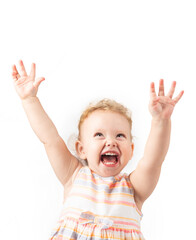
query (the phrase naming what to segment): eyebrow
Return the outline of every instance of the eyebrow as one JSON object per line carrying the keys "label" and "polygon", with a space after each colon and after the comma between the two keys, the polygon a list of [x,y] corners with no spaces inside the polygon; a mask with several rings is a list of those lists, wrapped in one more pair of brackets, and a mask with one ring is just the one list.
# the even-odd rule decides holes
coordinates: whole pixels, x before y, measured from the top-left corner
{"label": "eyebrow", "polygon": [[[121,133],[126,135],[130,133],[126,133],[128,132],[124,130],[114,130],[115,135],[116,134],[120,134]],[[103,132],[107,131],[107,129],[103,129],[97,128],[99,129],[94,129],[93,132]]]}

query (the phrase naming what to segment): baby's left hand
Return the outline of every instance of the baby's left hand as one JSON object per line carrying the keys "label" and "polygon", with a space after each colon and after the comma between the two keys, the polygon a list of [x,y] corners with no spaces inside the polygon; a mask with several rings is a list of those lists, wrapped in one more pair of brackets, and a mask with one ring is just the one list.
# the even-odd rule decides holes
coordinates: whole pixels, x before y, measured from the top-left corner
{"label": "baby's left hand", "polygon": [[170,90],[166,96],[165,97],[164,88],[164,82],[162,78],[159,83],[159,91],[158,96],[156,95],[154,83],[152,82],[150,86],[150,97],[149,110],[153,118],[159,120],[165,120],[170,119],[171,116],[173,111],[176,104],[181,98],[184,92],[185,91],[181,91],[176,97],[172,99],[175,89],[176,85],[176,81],[172,82],[172,86],[171,86]]}

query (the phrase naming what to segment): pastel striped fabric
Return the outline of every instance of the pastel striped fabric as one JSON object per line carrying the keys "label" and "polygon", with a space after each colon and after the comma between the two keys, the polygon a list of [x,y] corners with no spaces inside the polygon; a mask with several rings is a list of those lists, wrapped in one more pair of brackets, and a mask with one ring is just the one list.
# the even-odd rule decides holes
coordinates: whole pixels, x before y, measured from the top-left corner
{"label": "pastel striped fabric", "polygon": [[126,174],[120,174],[114,177],[100,177],[86,166],[81,168],[76,177],[71,190],[63,205],[63,210],[60,218],[54,230],[51,235],[50,240],[65,240],[69,239],[73,240],[77,239],[84,240],[106,240],[110,239],[121,240],[125,239],[130,240],[145,240],[140,230],[140,222],[143,214],[138,210],[134,200],[132,187],[129,179]]}

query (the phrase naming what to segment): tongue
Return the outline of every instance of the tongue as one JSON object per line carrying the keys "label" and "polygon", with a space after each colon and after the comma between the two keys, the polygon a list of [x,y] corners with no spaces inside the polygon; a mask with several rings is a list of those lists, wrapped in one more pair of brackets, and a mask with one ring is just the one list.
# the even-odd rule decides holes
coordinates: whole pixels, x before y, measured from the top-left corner
{"label": "tongue", "polygon": [[113,163],[114,165],[116,162],[116,157],[114,156],[103,156],[102,159],[104,163],[109,162]]}

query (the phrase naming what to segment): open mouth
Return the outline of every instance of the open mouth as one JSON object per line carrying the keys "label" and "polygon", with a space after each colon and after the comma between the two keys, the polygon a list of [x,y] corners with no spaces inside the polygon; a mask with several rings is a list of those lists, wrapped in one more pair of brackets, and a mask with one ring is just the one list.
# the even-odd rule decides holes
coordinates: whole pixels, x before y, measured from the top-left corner
{"label": "open mouth", "polygon": [[119,154],[112,152],[107,152],[101,155],[101,161],[105,166],[109,167],[113,167],[117,166],[117,165],[119,162]]}

